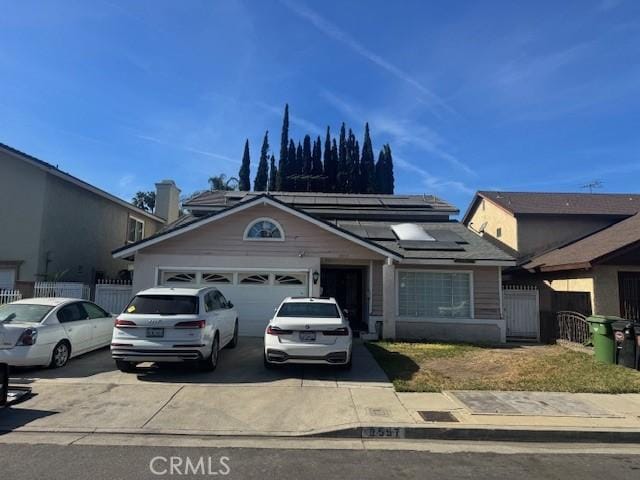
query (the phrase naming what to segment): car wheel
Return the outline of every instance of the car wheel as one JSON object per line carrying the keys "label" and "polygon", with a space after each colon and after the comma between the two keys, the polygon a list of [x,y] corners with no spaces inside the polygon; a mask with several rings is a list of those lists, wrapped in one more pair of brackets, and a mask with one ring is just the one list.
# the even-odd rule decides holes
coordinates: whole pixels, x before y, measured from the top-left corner
{"label": "car wheel", "polygon": [[233,335],[232,340],[228,343],[227,348],[232,349],[236,347],[238,343],[238,321],[236,320],[234,328],[234,332]]}
{"label": "car wheel", "polygon": [[276,365],[275,365],[267,360],[266,353],[265,353],[263,357],[264,367],[268,370],[272,370],[276,368]]}
{"label": "car wheel", "polygon": [[214,371],[217,367],[219,352],[219,337],[217,333],[216,334],[213,341],[211,354],[206,358],[199,362],[199,369],[202,371]]}
{"label": "car wheel", "polygon": [[69,359],[70,355],[70,345],[65,341],[60,341],[54,348],[52,353],[52,357],[49,366],[51,368],[60,368],[66,365]]}
{"label": "car wheel", "polygon": [[350,358],[348,362],[340,367],[343,370],[351,370],[352,366],[352,358]]}
{"label": "car wheel", "polygon": [[135,366],[132,362],[121,360],[115,360],[116,365],[118,369],[122,372],[127,373],[133,372],[135,370]]}

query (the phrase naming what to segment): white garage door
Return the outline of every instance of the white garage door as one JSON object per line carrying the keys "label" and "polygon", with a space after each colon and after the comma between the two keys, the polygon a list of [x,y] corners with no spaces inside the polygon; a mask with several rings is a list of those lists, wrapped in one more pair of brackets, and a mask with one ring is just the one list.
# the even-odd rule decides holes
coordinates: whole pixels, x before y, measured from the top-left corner
{"label": "white garage door", "polygon": [[270,272],[266,271],[213,271],[165,270],[160,273],[159,283],[168,286],[180,286],[193,285],[214,286],[220,290],[226,298],[232,302],[237,310],[239,317],[240,335],[249,336],[263,336],[268,321],[273,315],[274,310],[286,296],[308,296],[308,273],[301,271]]}

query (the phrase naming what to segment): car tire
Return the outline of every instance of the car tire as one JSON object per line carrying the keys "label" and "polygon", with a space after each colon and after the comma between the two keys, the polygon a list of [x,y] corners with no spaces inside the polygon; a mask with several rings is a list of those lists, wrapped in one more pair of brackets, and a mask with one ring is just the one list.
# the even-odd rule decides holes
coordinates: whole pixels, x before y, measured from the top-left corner
{"label": "car tire", "polygon": [[70,345],[66,340],[62,340],[55,346],[52,352],[51,362],[50,360],[49,368],[59,368],[64,367],[67,363],[70,357],[71,350]]}
{"label": "car tire", "polygon": [[233,336],[230,342],[228,343],[227,348],[231,349],[235,348],[238,344],[238,321],[236,320],[234,328],[234,331]]}
{"label": "car tire", "polygon": [[210,372],[215,370],[217,366],[218,362],[219,352],[219,337],[217,333],[216,333],[213,341],[210,355],[206,358],[198,362],[198,366],[200,371]]}
{"label": "car tire", "polygon": [[343,370],[348,371],[352,369],[352,356],[347,363],[340,366],[340,369]]}
{"label": "car tire", "polygon": [[135,370],[135,366],[132,362],[121,360],[115,360],[116,365],[118,369],[122,372],[126,373],[130,373],[134,371]]}
{"label": "car tire", "polygon": [[265,369],[270,370],[274,370],[276,367],[276,365],[268,361],[265,353],[263,357],[263,361]]}

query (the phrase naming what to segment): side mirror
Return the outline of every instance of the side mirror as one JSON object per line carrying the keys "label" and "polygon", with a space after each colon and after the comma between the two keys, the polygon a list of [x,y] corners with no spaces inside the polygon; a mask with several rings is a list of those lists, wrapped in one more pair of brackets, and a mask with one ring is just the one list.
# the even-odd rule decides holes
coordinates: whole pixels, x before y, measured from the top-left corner
{"label": "side mirror", "polygon": [[349,311],[348,309],[343,309],[343,312],[344,316],[348,316],[350,312]]}
{"label": "side mirror", "polygon": [[228,301],[227,303],[227,307],[229,308],[233,308],[234,306],[234,304],[232,302]]}

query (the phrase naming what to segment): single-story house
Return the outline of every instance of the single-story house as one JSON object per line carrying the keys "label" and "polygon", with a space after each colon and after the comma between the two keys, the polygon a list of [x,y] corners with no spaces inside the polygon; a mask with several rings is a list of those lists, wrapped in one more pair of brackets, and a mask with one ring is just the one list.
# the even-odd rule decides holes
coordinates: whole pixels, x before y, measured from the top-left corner
{"label": "single-story house", "polygon": [[277,305],[287,296],[333,296],[346,311],[353,329],[363,335],[374,334],[380,326],[385,338],[425,338],[476,341],[505,341],[505,325],[501,315],[501,268],[514,265],[513,258],[450,218],[459,211],[443,200],[430,195],[358,195],[354,194],[214,191],[201,194],[183,204],[188,214],[151,237],[114,250],[113,256],[134,262],[134,292],[154,286],[214,285],[235,304],[239,312],[241,335],[260,336]]}
{"label": "single-story house", "polygon": [[479,235],[513,254],[517,262],[517,266],[505,270],[503,280],[513,283],[527,283],[537,285],[540,290],[540,312],[553,316],[558,310],[573,310],[585,314],[613,315],[640,320],[640,194],[567,193],[481,191],[476,194],[462,222]]}
{"label": "single-story house", "polygon": [[145,211],[118,197],[66,172],[54,165],[4,144],[0,144],[0,223],[2,230],[0,237],[0,289],[20,288],[27,296],[35,281],[56,279],[90,284],[101,278],[115,278],[120,271],[127,268],[127,262],[113,258],[110,251],[126,242],[134,242],[152,235],[166,224],[174,221],[178,216],[178,190],[173,182],[161,182],[157,184],[156,208],[154,212]]}

